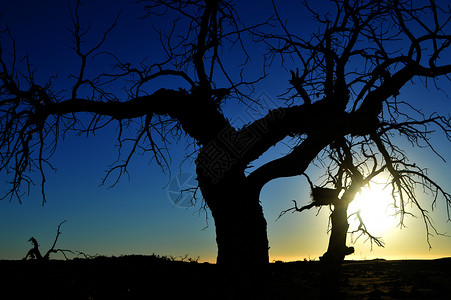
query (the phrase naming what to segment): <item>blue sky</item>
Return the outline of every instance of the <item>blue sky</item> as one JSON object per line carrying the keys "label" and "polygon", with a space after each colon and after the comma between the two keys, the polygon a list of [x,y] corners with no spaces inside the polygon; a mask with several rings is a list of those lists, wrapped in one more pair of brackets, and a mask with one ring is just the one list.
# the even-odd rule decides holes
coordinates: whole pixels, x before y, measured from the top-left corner
{"label": "blue sky", "polygon": [[[200,203],[190,208],[179,208],[170,201],[168,183],[179,174],[179,166],[185,152],[183,144],[172,146],[172,174],[163,174],[155,164],[149,164],[149,157],[136,156],[130,167],[130,181],[126,176],[113,188],[99,186],[107,168],[117,157],[114,128],[107,128],[88,138],[70,135],[61,143],[51,161],[58,172],[47,172],[47,203],[42,207],[39,187],[33,187],[29,196],[23,198],[23,203],[0,201],[0,259],[21,259],[31,246],[27,241],[32,235],[40,242],[43,251],[52,245],[58,223],[66,219],[58,245],[64,249],[78,250],[93,255],[152,254],[199,257],[201,261],[214,261],[216,254],[214,223],[210,215],[200,212]],[[70,22],[66,1],[45,0],[41,1],[16,0],[2,4],[0,24],[7,24],[16,40],[18,50],[23,56],[27,51],[38,70],[38,77],[45,78],[59,72],[57,83],[63,88],[68,83],[67,74],[77,72],[78,58],[70,48],[71,44],[67,30]],[[280,259],[288,260],[319,257],[327,248],[328,209],[323,209],[317,216],[317,211],[308,211],[301,214],[288,214],[276,221],[279,212],[291,206],[291,200],[296,199],[301,203],[308,203],[307,185],[303,177],[276,180],[266,185],[262,192],[261,199],[268,225],[271,260]],[[91,23],[91,37],[94,39],[111,24],[117,13],[122,10],[118,25],[105,45],[105,50],[113,50],[118,56],[134,59],[138,62],[143,58],[156,59],[161,55],[157,38],[149,25],[150,20],[138,20],[143,12],[130,1],[97,1],[88,2],[82,6],[81,17]],[[407,228],[383,233],[387,248],[371,250],[370,244],[359,241],[356,252],[350,259],[382,257],[393,258],[418,258],[451,256],[451,237],[432,237],[432,250],[428,250],[422,219],[407,219]],[[424,110],[451,111],[450,100],[438,92],[425,92],[421,84],[403,89],[402,95],[415,102],[426,103]],[[437,181],[448,187],[451,173],[449,166],[427,152],[416,149],[411,156],[430,168],[430,174],[436,174]],[[284,70],[273,67],[270,76],[257,91],[274,101],[287,87],[289,76]],[[237,7],[244,22],[260,22],[272,14],[270,1],[247,1]],[[305,13],[287,6],[279,11],[283,16],[299,22],[298,27],[308,31],[314,26]],[[438,230],[451,233],[451,224],[446,222],[445,206],[441,202],[433,214]],[[451,159],[451,145],[436,138],[438,148],[447,160]],[[265,156],[269,159],[289,150],[286,146],[280,145]],[[259,73],[259,53],[255,50],[250,72]],[[188,162],[182,165],[181,172],[194,174],[194,166]],[[231,117],[247,120],[248,116],[240,111],[232,111]],[[312,178],[321,175],[321,171],[312,166],[308,171]],[[105,67],[97,62],[89,72]],[[159,82],[170,86],[173,82]],[[258,2],[259,10],[254,9]]]}

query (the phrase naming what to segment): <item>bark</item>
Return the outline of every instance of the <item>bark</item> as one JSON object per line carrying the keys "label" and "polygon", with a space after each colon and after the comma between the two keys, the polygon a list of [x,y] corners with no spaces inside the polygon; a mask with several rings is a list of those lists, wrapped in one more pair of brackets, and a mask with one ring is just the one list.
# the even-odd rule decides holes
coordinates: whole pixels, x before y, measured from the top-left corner
{"label": "bark", "polygon": [[334,209],[331,215],[331,232],[327,251],[321,258],[321,294],[322,298],[327,298],[339,296],[339,276],[341,267],[345,256],[354,252],[354,247],[346,247],[346,239],[349,226],[347,219],[347,212],[348,202],[338,199],[334,205]]}
{"label": "bark", "polygon": [[253,189],[246,181],[244,171],[239,174],[229,174],[212,183],[198,167],[198,177],[203,196],[214,218],[216,233],[216,240],[218,249],[217,264],[221,271],[221,284],[222,288],[220,296],[226,299],[260,299],[264,296],[266,271],[269,261],[268,249],[267,226],[259,200],[259,190]]}

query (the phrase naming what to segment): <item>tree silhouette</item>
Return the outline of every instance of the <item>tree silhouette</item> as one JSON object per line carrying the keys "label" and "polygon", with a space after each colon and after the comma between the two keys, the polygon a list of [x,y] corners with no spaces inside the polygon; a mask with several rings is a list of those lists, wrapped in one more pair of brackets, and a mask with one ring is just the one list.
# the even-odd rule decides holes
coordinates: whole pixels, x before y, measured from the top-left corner
{"label": "tree silhouette", "polygon": [[32,237],[28,240],[33,244],[33,248],[29,250],[23,260],[27,260],[28,258],[32,259],[41,260],[49,260],[52,253],[56,253],[61,252],[66,259],[67,259],[66,252],[74,253],[70,250],[61,249],[59,248],[55,249],[56,244],[61,233],[60,229],[62,224],[63,224],[68,220],[64,220],[58,225],[56,234],[55,239],[51,247],[42,257],[42,255],[39,249],[39,245],[37,241],[34,237]]}
{"label": "tree silhouette", "polygon": [[[378,161],[374,152],[367,152],[371,149],[365,141],[358,142],[337,139],[330,147],[329,152],[330,165],[327,168],[326,179],[322,186],[314,186],[309,177],[305,175],[309,182],[312,191],[311,195],[312,199],[311,203],[300,208],[298,208],[296,200],[293,207],[281,212],[279,218],[288,212],[299,212],[316,207],[330,206],[332,211],[330,217],[330,236],[327,250],[321,258],[321,290],[323,297],[338,296],[339,288],[339,279],[340,269],[346,255],[354,253],[355,249],[347,246],[347,236],[349,232],[348,214],[347,210],[349,205],[354,199],[357,193],[364,187],[369,185],[372,179],[379,175],[386,169],[386,165],[380,166]],[[359,222],[359,227],[351,233],[357,233],[367,235],[371,241],[371,243],[375,242],[379,246],[383,246],[384,244],[381,238],[373,236],[367,229],[361,217],[359,212],[356,212]],[[360,151],[356,152],[352,148],[357,147]],[[359,155],[360,152],[365,155]],[[357,159],[353,157],[357,155]]]}
{"label": "tree silhouette", "polygon": [[[400,225],[404,227],[404,215],[412,213],[405,210],[406,204],[402,197],[402,193],[408,193],[414,197],[410,199],[419,209],[426,226],[426,239],[431,248],[429,237],[433,234],[442,235],[434,226],[428,212],[421,204],[414,191],[419,187],[428,194],[432,194],[436,198],[441,192],[448,203],[450,195],[444,191],[425,173],[411,173],[405,165],[405,158],[398,163],[399,171],[407,174],[403,179],[412,183],[404,185],[402,191],[397,190],[395,174],[390,173],[388,166],[381,153],[377,153],[377,147],[369,140],[358,137],[348,139],[338,139],[327,148],[328,159],[324,159],[323,162],[329,161],[329,165],[325,169],[324,179],[320,186],[315,186],[309,177],[305,174],[311,189],[311,203],[298,208],[297,200],[293,200],[294,206],[281,212],[279,218],[289,212],[300,212],[314,208],[331,207],[330,222],[330,236],[327,250],[321,258],[321,291],[323,297],[339,296],[339,279],[340,269],[346,255],[354,253],[354,247],[347,247],[347,234],[358,234],[357,239],[364,234],[373,245],[373,243],[380,247],[384,247],[384,242],[381,237],[377,237],[368,231],[364,221],[360,215],[360,211],[348,215],[348,207],[362,188],[370,186],[373,179],[382,174],[387,178],[393,189],[392,196],[396,215],[400,216]],[[355,230],[350,231],[348,221],[354,214],[359,223]]]}
{"label": "tree silhouette", "polygon": [[[9,37],[11,57],[7,57],[4,44],[0,55],[1,169],[10,182],[10,189],[4,197],[21,199],[24,190],[33,180],[32,174],[37,170],[41,177],[42,195],[45,203],[45,170],[51,168],[50,159],[61,137],[70,130],[80,134],[91,134],[110,124],[116,124],[121,157],[107,172],[105,180],[113,178],[114,183],[125,173],[133,155],[140,151],[152,153],[154,160],[164,171],[169,167],[167,143],[169,138],[180,139],[186,135],[195,148],[197,178],[202,195],[214,219],[218,251],[217,262],[223,269],[224,281],[240,288],[259,286],[268,260],[268,241],[265,220],[259,198],[263,186],[273,179],[303,174],[314,159],[343,137],[360,137],[373,147],[393,177],[393,186],[399,194],[402,215],[406,213],[405,204],[410,201],[417,205],[429,229],[430,219],[412,192],[418,178],[433,191],[434,203],[437,195],[444,196],[449,209],[450,197],[415,164],[410,164],[391,134],[398,133],[415,145],[428,147],[435,152],[430,140],[433,131],[439,128],[450,141],[450,119],[437,113],[424,116],[415,104],[401,98],[400,89],[416,77],[440,86],[436,78],[449,76],[451,66],[440,60],[448,54],[451,37],[449,33],[450,7],[441,7],[434,1],[393,0],[389,1],[331,1],[333,10],[323,16],[309,7],[306,0],[300,9],[309,9],[320,28],[307,39],[292,32],[280,15],[274,2],[275,17],[250,26],[243,26],[231,1],[209,0],[180,1],[170,0],[141,0],[140,4],[148,16],[175,16],[170,32],[159,32],[165,59],[138,65],[122,60],[101,48],[119,20],[115,19],[97,43],[87,50],[83,44],[87,30],[80,22],[78,1],[71,12],[73,49],[81,60],[78,72],[70,77],[71,89],[62,91],[50,81],[43,83],[37,82],[32,65],[27,60],[17,57],[12,36],[6,30],[2,36]],[[263,105],[253,92],[253,87],[270,74],[263,73],[257,78],[247,78],[243,73],[251,57],[245,45],[256,39],[269,48],[266,63],[274,63],[277,57],[282,57],[282,67],[292,69],[289,88],[280,107],[240,128],[234,127],[222,110],[227,100],[234,99],[246,105]],[[274,145],[288,137],[292,137],[294,146],[288,154],[264,164],[247,175],[247,167]],[[95,75],[86,72],[88,61],[100,53],[108,54],[115,62],[114,68]],[[232,46],[239,47],[243,60],[233,70],[226,65],[227,49]],[[177,88],[148,89],[148,83],[168,76],[181,85]],[[111,84],[124,85],[125,95],[108,89]]]}
{"label": "tree silhouette", "polygon": [[[451,196],[427,174],[427,170],[415,163],[410,162],[406,153],[399,147],[400,141],[393,133],[406,138],[412,146],[425,147],[443,159],[431,143],[432,133],[438,130],[443,132],[446,139],[450,140],[450,118],[436,113],[425,116],[420,107],[407,100],[401,100],[400,89],[415,78],[440,89],[437,79],[442,75],[449,80],[450,65],[438,65],[438,60],[450,46],[449,7],[439,7],[435,1],[377,1],[332,1],[335,5],[335,14],[316,13],[305,0],[303,5],[311,11],[316,21],[324,27],[307,39],[293,34],[279,14],[273,0],[276,17],[283,31],[280,35],[261,33],[261,37],[270,47],[269,58],[279,55],[296,61],[301,65],[303,72],[291,71],[291,89],[283,96],[290,104],[302,99],[306,106],[317,96],[339,100],[344,99],[342,109],[351,113],[362,111],[369,119],[375,116],[368,111],[378,112],[378,120],[367,128],[359,121],[355,125],[367,132],[350,133],[346,139],[336,138],[325,150],[327,157],[322,163],[329,164],[325,173],[326,180],[322,187],[315,187],[307,176],[312,192],[312,202],[300,208],[294,200],[294,206],[282,212],[279,217],[288,212],[298,212],[315,207],[329,206],[333,207],[330,219],[330,238],[327,251],[322,258],[322,290],[327,297],[338,293],[338,274],[344,256],[354,252],[353,247],[347,247],[348,221],[347,207],[361,188],[368,184],[371,179],[382,172],[388,172],[392,188],[393,203],[400,218],[400,225],[404,226],[404,216],[412,213],[405,208],[410,204],[417,208],[425,223],[427,244],[431,247],[429,238],[433,234],[440,234],[434,226],[428,211],[418,198],[416,191],[418,187],[432,198],[431,209],[435,208],[437,197],[444,197],[449,218]],[[350,233],[364,234],[379,247],[384,245],[382,240],[369,232],[358,212],[359,227]]]}

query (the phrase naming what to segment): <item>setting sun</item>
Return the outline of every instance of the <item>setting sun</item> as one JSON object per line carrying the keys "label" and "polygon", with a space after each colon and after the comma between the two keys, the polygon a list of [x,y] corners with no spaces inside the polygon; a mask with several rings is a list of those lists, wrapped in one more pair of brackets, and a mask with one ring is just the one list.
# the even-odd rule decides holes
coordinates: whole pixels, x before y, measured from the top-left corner
{"label": "setting sun", "polygon": [[358,218],[354,213],[360,210],[360,215],[369,233],[377,237],[381,237],[390,230],[396,228],[397,220],[395,216],[395,211],[396,211],[391,193],[392,189],[390,184],[378,182],[373,182],[370,186],[362,189],[356,196],[349,206],[348,211],[350,227],[350,231],[351,231],[357,228],[359,224]]}

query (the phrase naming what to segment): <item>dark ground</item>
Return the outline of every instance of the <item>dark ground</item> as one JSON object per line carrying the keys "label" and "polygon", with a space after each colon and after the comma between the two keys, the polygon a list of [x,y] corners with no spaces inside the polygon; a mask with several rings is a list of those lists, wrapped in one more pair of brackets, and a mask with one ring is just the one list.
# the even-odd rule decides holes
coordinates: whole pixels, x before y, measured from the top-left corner
{"label": "dark ground", "polygon": [[[77,259],[68,261],[0,261],[0,299],[147,299],[215,299],[218,294],[217,284],[216,265],[175,261],[155,256],[126,256],[114,258]],[[386,261],[381,260],[369,261],[347,261],[343,266],[341,283],[344,299],[451,299],[451,258],[434,260]],[[272,263],[266,288],[269,299],[319,299],[319,262],[291,262],[289,263]]]}

